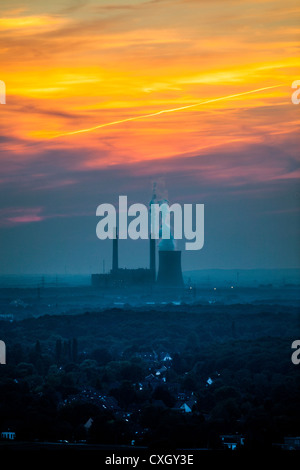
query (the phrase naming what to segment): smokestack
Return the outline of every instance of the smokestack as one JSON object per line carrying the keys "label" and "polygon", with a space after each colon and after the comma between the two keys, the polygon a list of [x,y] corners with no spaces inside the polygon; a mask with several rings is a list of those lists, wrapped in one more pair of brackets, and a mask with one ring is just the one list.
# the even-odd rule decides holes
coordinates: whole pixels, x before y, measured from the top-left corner
{"label": "smokestack", "polygon": [[118,232],[116,227],[114,230],[113,249],[113,256],[112,271],[115,272],[118,270]]}
{"label": "smokestack", "polygon": [[157,284],[161,286],[168,287],[183,287],[184,286],[181,267],[181,251],[161,250],[159,252],[159,267],[157,279]]}

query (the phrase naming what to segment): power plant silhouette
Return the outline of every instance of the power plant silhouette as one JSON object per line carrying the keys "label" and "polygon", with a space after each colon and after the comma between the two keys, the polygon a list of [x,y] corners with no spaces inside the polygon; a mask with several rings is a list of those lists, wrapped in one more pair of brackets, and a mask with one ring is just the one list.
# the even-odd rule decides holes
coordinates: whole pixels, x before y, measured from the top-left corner
{"label": "power plant silhouette", "polygon": [[[156,239],[149,237],[149,245],[150,249],[149,258],[149,268],[141,268],[133,269],[119,268],[118,256],[119,244],[118,232],[116,227],[114,234],[112,256],[112,268],[109,273],[97,274],[92,274],[91,279],[92,286],[97,288],[122,287],[134,287],[150,285],[160,287],[179,288],[184,287],[181,265],[181,251],[175,249],[173,240],[162,240],[158,245],[158,271],[156,274]],[[150,202],[150,212],[151,210],[151,205],[156,201],[155,184],[154,185],[152,199]]]}

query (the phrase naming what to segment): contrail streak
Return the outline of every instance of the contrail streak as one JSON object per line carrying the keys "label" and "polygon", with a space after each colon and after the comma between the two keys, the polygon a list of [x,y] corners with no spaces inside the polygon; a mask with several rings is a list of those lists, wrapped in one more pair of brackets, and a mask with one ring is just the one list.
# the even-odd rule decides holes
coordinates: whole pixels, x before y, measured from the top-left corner
{"label": "contrail streak", "polygon": [[58,138],[64,136],[72,135],[89,132],[102,128],[119,124],[127,122],[156,116],[168,113],[171,113],[199,106],[210,103],[224,100],[228,100],[233,98],[258,92],[279,87],[284,85],[275,85],[244,92],[225,96],[213,99],[206,100],[189,105],[179,107],[160,111],[148,114],[124,119],[102,124],[92,127],[75,131],[72,131],[56,135],[52,139]]}

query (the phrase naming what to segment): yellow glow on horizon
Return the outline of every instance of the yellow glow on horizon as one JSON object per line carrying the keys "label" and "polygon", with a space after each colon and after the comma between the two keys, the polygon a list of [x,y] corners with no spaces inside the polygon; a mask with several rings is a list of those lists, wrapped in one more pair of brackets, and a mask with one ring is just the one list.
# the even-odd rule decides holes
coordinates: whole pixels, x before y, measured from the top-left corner
{"label": "yellow glow on horizon", "polygon": [[5,17],[0,18],[0,31],[5,31],[21,29],[23,34],[25,29],[28,29],[28,34],[32,34],[33,32],[32,28],[41,28],[45,30],[52,29],[52,28],[66,23],[66,20],[48,15],[31,15],[33,16]]}

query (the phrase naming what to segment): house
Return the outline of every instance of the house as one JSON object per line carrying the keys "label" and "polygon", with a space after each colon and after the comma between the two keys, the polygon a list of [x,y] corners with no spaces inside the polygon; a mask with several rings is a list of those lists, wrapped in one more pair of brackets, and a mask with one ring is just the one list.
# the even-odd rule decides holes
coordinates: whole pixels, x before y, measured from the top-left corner
{"label": "house", "polygon": [[299,436],[297,437],[284,437],[284,448],[288,450],[300,450],[300,438]]}
{"label": "house", "polygon": [[165,382],[161,380],[160,376],[154,376],[152,373],[145,377],[145,381],[141,383],[142,388],[146,390],[147,389],[155,390],[155,389],[160,386]]}
{"label": "house", "polygon": [[149,382],[153,381],[155,378],[155,377],[152,373],[147,376],[145,378],[146,381]]}
{"label": "house", "polygon": [[239,448],[244,445],[244,437],[238,434],[231,434],[229,435],[221,435],[220,437],[223,447],[231,450],[235,450],[238,448]]}
{"label": "house", "polygon": [[9,431],[10,430],[3,432],[1,432],[1,438],[4,439],[14,440],[16,436],[15,432]]}
{"label": "house", "polygon": [[87,430],[89,430],[91,427],[93,423],[93,418],[89,418],[87,422],[84,424],[84,428]]}
{"label": "house", "polygon": [[194,396],[190,396],[192,397],[187,400],[183,401],[178,401],[175,406],[174,409],[175,409],[184,413],[189,413],[193,412],[194,407],[197,403],[197,401]]}
{"label": "house", "polygon": [[188,413],[192,412],[192,410],[191,406],[188,405],[188,403],[184,403],[180,406],[180,410],[181,410],[186,413]]}
{"label": "house", "polygon": [[278,447],[284,450],[300,450],[300,436],[296,436],[298,437],[284,437],[284,443],[274,444],[273,445],[274,447]]}
{"label": "house", "polygon": [[166,373],[167,372],[167,368],[164,366],[162,366],[162,367],[156,370],[156,376],[158,376]]}
{"label": "house", "polygon": [[160,355],[160,360],[163,362],[171,362],[172,360],[172,358],[169,353],[163,352]]}

